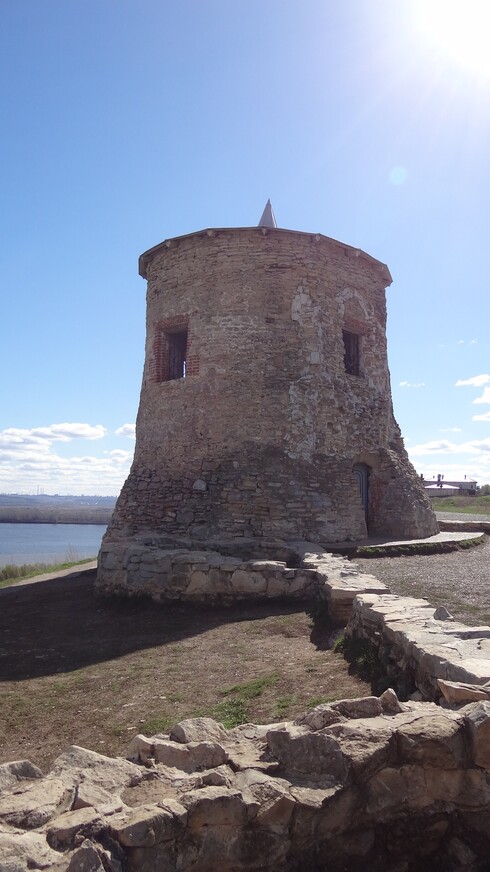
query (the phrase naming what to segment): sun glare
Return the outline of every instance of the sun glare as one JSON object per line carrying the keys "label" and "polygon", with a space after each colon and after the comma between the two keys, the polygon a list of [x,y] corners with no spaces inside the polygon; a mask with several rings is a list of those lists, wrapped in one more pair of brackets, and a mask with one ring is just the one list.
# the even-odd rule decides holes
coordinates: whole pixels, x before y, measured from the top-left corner
{"label": "sun glare", "polygon": [[490,0],[422,0],[417,5],[417,14],[419,23],[422,29],[441,53],[445,54],[466,68],[490,78]]}

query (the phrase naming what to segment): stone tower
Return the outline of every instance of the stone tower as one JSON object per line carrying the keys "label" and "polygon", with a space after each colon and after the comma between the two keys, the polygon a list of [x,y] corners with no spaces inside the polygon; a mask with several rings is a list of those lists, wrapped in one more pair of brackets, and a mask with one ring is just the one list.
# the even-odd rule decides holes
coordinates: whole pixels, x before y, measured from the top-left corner
{"label": "stone tower", "polygon": [[386,345],[386,288],[392,281],[387,267],[363,251],[319,234],[278,229],[269,202],[258,227],[208,229],[164,241],[140,257],[140,275],[148,281],[146,355],[136,431],[135,458],[104,540],[105,555],[123,543],[183,538],[193,543],[253,540],[307,540],[324,544],[369,536],[425,537],[438,532],[435,517],[407,455],[393,414]]}

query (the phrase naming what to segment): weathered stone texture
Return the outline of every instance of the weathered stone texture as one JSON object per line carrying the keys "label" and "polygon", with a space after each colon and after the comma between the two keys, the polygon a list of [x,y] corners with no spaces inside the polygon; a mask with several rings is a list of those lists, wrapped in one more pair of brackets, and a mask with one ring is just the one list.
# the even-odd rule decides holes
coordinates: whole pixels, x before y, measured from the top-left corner
{"label": "weathered stone texture", "polygon": [[352,602],[352,614],[346,629],[347,636],[365,640],[376,649],[380,660],[394,683],[401,682],[404,693],[419,692],[424,699],[438,700],[443,697],[451,704],[490,698],[490,626],[469,627],[454,621],[446,610],[434,609],[427,600],[393,595],[389,593],[360,593]]}
{"label": "weathered stone texture", "polygon": [[[138,418],[135,458],[106,536],[106,543],[146,532],[204,540],[212,538],[301,538],[322,543],[364,538],[367,533],[419,538],[437,533],[436,520],[406,453],[393,414],[386,351],[385,287],[391,281],[387,267],[362,252],[320,235],[265,228],[237,228],[196,233],[163,243],[141,257],[142,274],[148,279],[146,357]],[[168,370],[162,362],[173,331],[187,329],[186,377],[167,380]],[[343,330],[359,336],[360,376],[345,372]],[[368,528],[353,471],[353,464],[364,463],[370,468]]]}
{"label": "weathered stone texture", "polygon": [[[135,537],[103,544],[99,557],[98,591],[103,595],[148,596],[158,602],[167,600],[196,601],[225,604],[243,600],[284,598],[306,601],[320,600],[327,604],[330,618],[336,623],[345,625],[351,614],[353,600],[359,593],[387,593],[387,587],[372,575],[362,572],[345,558],[325,552],[310,543],[295,542],[295,548],[285,549],[279,545],[279,554],[293,560],[295,568],[288,567],[286,560],[243,559],[226,555],[214,550],[195,550],[169,547],[169,542],[159,543],[157,538]],[[242,540],[241,550],[246,554],[261,553],[253,541]],[[266,541],[261,544],[271,556],[279,544]]]}
{"label": "weathered stone texture", "polygon": [[[130,747],[131,763],[75,749],[57,760],[53,771],[44,777],[12,765],[9,771],[19,779],[0,790],[0,869],[9,872],[43,869],[47,872],[221,872],[336,872],[370,870],[374,872],[469,872],[488,870],[490,788],[488,742],[490,715],[488,703],[474,703],[452,712],[430,703],[399,703],[393,691],[382,695],[321,705],[295,721],[265,727],[248,724],[229,730],[207,718],[186,721],[174,728],[170,736],[136,737]],[[94,781],[113,796],[113,808],[102,810],[93,805],[77,809],[75,800],[61,802],[58,772],[62,771],[65,785],[75,786]],[[161,760],[161,748],[173,746],[171,757]],[[45,793],[40,816],[39,795]]]}

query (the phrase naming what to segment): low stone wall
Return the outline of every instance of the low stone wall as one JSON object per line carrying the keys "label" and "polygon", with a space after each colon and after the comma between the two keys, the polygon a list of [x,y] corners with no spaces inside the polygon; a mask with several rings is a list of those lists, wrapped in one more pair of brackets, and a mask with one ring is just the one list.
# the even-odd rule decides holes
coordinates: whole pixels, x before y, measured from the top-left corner
{"label": "low stone wall", "polygon": [[284,597],[293,598],[317,598],[315,570],[288,568],[285,561],[259,559],[244,561],[238,557],[226,556],[213,550],[165,549],[123,544],[108,551],[102,551],[99,561],[101,569],[97,586],[98,592],[105,594],[121,594],[126,596],[147,595],[158,601],[179,600],[206,602],[229,602],[246,599]]}
{"label": "low stone wall", "polygon": [[[381,594],[363,593],[354,600],[352,614],[346,629],[347,636],[366,640],[375,647],[391,681],[395,684],[401,679],[408,691],[418,691],[425,700],[437,700],[444,696],[441,681],[483,686],[490,681],[490,626],[470,627],[456,622],[444,607],[433,608],[427,600],[401,597],[387,593]],[[465,699],[474,699],[471,694]]]}
{"label": "low stone wall", "polygon": [[[99,567],[96,588],[100,595],[148,596],[159,602],[169,600],[229,604],[237,601],[276,598],[326,601],[330,616],[335,623],[345,624],[352,612],[352,601],[361,592],[386,593],[387,587],[373,576],[362,572],[345,558],[325,552],[311,543],[297,542],[287,546],[282,543],[265,543],[260,547],[255,542],[241,543],[242,556],[232,556],[241,549],[234,543],[216,543],[217,551],[183,542],[142,541],[135,543],[133,539],[104,544],[99,556]],[[284,559],[263,559],[267,553]]]}
{"label": "low stone wall", "polygon": [[383,695],[319,706],[295,721],[265,726],[248,724],[229,731],[210,719],[183,720],[168,735],[136,736],[129,749],[129,760],[113,759],[74,746],[57,759],[46,777],[28,761],[0,765],[0,869],[4,872],[26,872],[35,868],[47,872],[232,872],[362,872],[446,872],[487,870],[490,847],[490,703],[476,702],[456,711],[445,711],[431,703],[400,704],[392,690]]}
{"label": "low stone wall", "polygon": [[463,521],[447,519],[442,519],[438,520],[439,527],[441,531],[450,531],[454,532],[467,531],[481,532],[490,535],[490,521],[486,521],[483,516],[481,520],[475,521]]}

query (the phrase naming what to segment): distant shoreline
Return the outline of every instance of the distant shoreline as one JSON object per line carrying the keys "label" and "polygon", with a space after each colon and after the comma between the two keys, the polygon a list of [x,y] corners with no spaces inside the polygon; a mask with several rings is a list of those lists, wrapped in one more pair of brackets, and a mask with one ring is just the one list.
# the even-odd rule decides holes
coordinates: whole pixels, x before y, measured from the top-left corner
{"label": "distant shoreline", "polygon": [[116,497],[93,496],[87,495],[52,495],[40,494],[36,495],[0,494],[0,524],[28,524],[103,525],[107,526],[110,521],[116,501]]}
{"label": "distant shoreline", "polygon": [[91,508],[83,509],[79,507],[75,509],[70,509],[42,507],[33,507],[0,507],[0,523],[25,524],[71,524],[94,525],[107,525],[112,515],[112,508]]}

